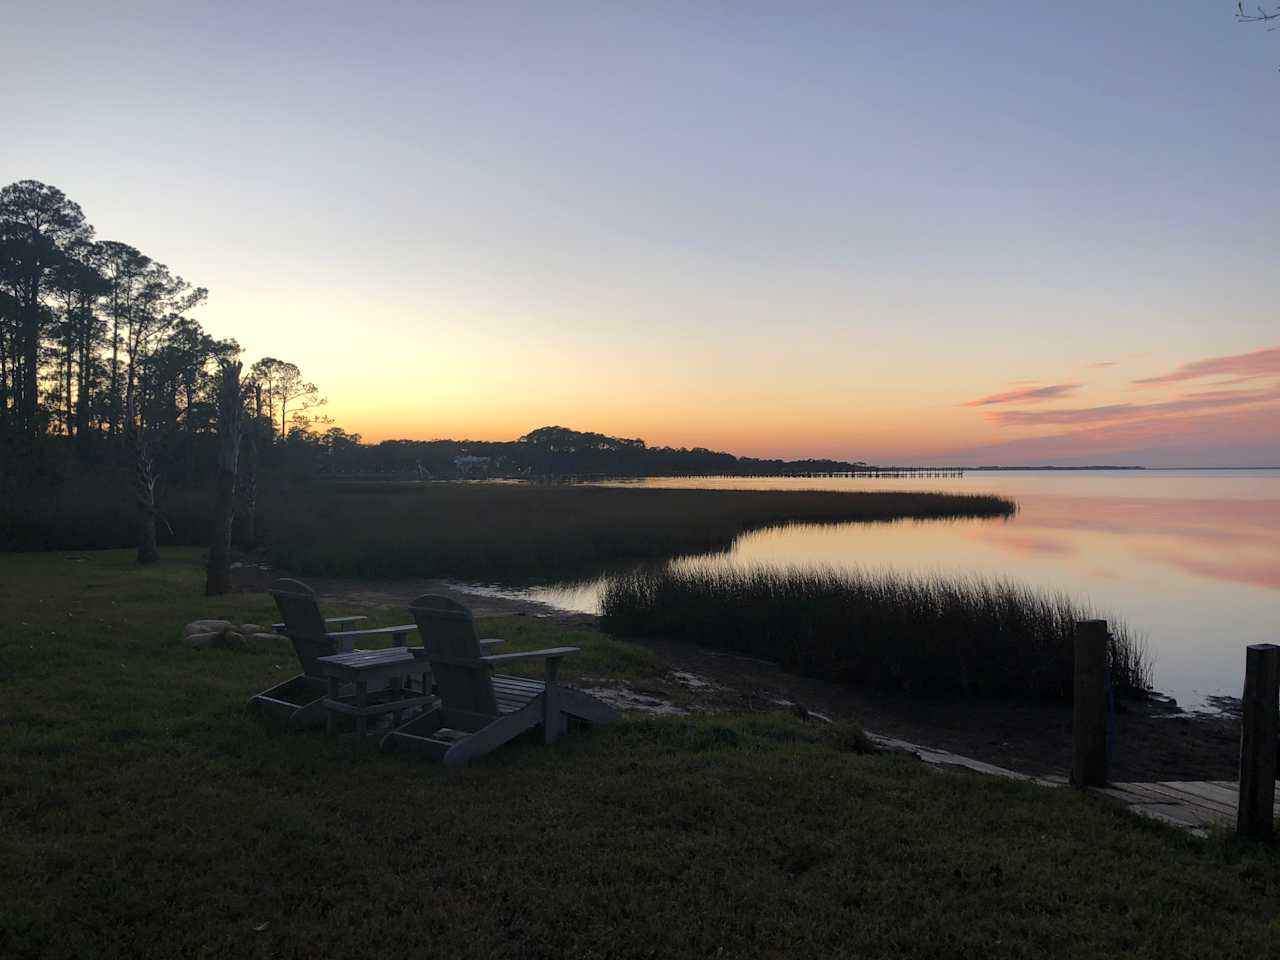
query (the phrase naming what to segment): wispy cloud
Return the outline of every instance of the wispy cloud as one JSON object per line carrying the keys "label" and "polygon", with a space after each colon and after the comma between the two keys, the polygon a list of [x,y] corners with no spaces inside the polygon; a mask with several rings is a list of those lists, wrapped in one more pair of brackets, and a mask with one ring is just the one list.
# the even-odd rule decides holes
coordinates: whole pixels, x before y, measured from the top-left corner
{"label": "wispy cloud", "polygon": [[1087,369],[1100,369],[1112,367],[1119,365],[1117,361],[1098,361],[1087,364]]}
{"label": "wispy cloud", "polygon": [[1003,426],[1023,427],[1053,425],[1087,425],[1200,413],[1220,409],[1280,400],[1280,389],[1234,391],[1216,390],[1193,393],[1174,400],[1150,403],[1122,403],[1087,407],[1029,411],[1025,410],[997,411],[987,415],[989,419]]}
{"label": "wispy cloud", "polygon": [[1280,346],[1242,354],[1202,359],[1185,364],[1173,371],[1164,375],[1134,380],[1135,384],[1167,384],[1218,375],[1230,375],[1242,380],[1270,376],[1280,376]]}
{"label": "wispy cloud", "polygon": [[988,396],[961,404],[961,406],[974,407],[1020,402],[1043,402],[1068,396],[1079,390],[1082,384],[1078,383],[1065,383],[1034,387],[1027,387]]}
{"label": "wispy cloud", "polygon": [[932,457],[935,462],[1026,464],[1031,463],[1144,463],[1150,465],[1179,466],[1198,464],[1270,466],[1280,465],[1280,419],[1274,406],[1226,408],[1195,415],[1152,417],[1087,424],[1062,432],[1062,428],[1042,434],[969,449],[942,451]]}

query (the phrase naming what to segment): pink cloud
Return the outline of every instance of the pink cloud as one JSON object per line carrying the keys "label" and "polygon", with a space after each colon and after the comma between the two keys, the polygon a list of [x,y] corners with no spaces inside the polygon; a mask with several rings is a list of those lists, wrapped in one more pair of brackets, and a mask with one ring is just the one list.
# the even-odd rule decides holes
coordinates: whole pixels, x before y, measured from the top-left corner
{"label": "pink cloud", "polygon": [[1099,361],[1090,363],[1087,366],[1088,369],[1100,369],[1112,367],[1119,365],[1117,361]]}
{"label": "pink cloud", "polygon": [[1035,411],[1018,410],[991,412],[987,418],[1003,426],[1083,425],[1171,416],[1175,414],[1192,414],[1212,410],[1280,400],[1280,389],[1264,390],[1234,391],[1218,390],[1193,393],[1176,400],[1144,404],[1122,403],[1090,407]]}
{"label": "pink cloud", "polygon": [[961,404],[961,406],[974,407],[1015,402],[1042,402],[1067,396],[1079,390],[1082,385],[1078,383],[1064,383],[1035,387],[1026,387],[1002,393],[995,394]]}
{"label": "pink cloud", "polygon": [[1280,375],[1280,346],[1242,354],[1202,359],[1185,364],[1170,373],[1159,376],[1134,380],[1135,384],[1166,384],[1217,375],[1230,375],[1245,379]]}
{"label": "pink cloud", "polygon": [[1181,466],[1194,464],[1280,466],[1280,418],[1274,405],[1251,408],[1232,408],[1196,415],[1142,418],[1085,425],[1073,430],[1033,436],[967,449],[944,451],[931,457],[935,462],[1028,464],[1033,463],[1116,463]]}

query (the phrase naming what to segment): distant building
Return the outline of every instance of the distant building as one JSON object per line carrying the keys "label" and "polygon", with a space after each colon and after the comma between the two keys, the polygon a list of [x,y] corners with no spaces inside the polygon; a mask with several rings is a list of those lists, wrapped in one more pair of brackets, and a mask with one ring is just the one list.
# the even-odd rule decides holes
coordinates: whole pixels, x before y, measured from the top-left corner
{"label": "distant building", "polygon": [[491,457],[480,457],[468,455],[454,457],[453,464],[459,476],[466,477],[480,477],[488,475],[491,461]]}

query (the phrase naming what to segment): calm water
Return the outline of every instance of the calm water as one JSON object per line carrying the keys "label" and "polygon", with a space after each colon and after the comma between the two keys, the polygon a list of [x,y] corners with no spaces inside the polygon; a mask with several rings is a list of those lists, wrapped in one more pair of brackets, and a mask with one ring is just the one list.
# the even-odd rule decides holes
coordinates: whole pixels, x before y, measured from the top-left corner
{"label": "calm water", "polygon": [[[643,486],[798,489],[918,489],[998,493],[1016,498],[1021,511],[1012,519],[817,526],[797,525],[743,535],[728,552],[681,561],[704,564],[856,567],[917,573],[974,574],[1010,579],[1063,592],[1096,607],[1102,614],[1121,617],[1145,636],[1155,662],[1156,686],[1188,707],[1202,706],[1210,695],[1239,695],[1246,643],[1280,642],[1280,470],[1234,471],[1079,471],[969,472],[963,478],[934,480],[654,479],[637,482]],[[586,612],[597,612],[601,578],[503,592]]]}

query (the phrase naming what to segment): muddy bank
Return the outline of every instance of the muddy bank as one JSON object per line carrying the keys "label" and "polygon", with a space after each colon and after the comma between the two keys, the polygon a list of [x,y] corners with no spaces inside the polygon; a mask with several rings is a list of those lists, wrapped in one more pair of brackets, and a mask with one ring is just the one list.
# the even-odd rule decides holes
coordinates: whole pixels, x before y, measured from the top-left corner
{"label": "muddy bank", "polygon": [[[708,709],[739,710],[775,710],[790,704],[796,712],[811,711],[833,719],[852,718],[877,734],[942,749],[1035,776],[1067,775],[1071,757],[1071,706],[1033,702],[922,699],[848,687],[788,674],[771,664],[669,641],[645,642],[675,669],[713,680],[718,686],[705,694]],[[1119,702],[1114,717],[1112,781],[1197,780],[1236,779],[1239,744],[1238,718],[1227,712],[1212,715],[1184,712],[1161,702]]]}

